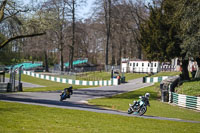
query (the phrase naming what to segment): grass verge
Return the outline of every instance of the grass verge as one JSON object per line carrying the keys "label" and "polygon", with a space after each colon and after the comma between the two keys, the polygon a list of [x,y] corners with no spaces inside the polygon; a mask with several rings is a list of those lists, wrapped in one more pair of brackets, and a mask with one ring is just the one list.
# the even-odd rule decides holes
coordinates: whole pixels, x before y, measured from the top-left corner
{"label": "grass verge", "polygon": [[[92,81],[103,80],[110,80],[111,76],[111,72],[106,72],[100,71],[102,72],[96,71],[94,72],[87,72],[81,73],[78,75],[72,77],[73,79],[80,80]],[[133,79],[140,78],[146,76],[147,76],[147,74],[133,73],[125,73],[124,76],[126,77],[126,81]],[[69,76],[65,75],[56,75],[56,77],[67,78],[69,78]],[[121,75],[122,77],[122,74]]]}
{"label": "grass verge", "polygon": [[196,80],[186,81],[180,86],[176,88],[177,93],[182,94],[194,96],[200,96],[200,79],[194,79]]}
{"label": "grass verge", "polygon": [[155,77],[168,76],[175,76],[181,74],[181,72],[160,72],[158,73],[153,75],[150,77]]}
{"label": "grass verge", "polygon": [[[63,83],[55,82],[43,79],[36,78],[31,76],[26,75],[22,75],[22,81],[34,84],[38,84],[39,85],[45,86],[46,87],[32,88],[23,88],[23,91],[28,92],[46,91],[52,91],[63,90],[63,89],[68,87],[71,86],[72,86],[72,85]],[[92,87],[94,86],[83,86],[73,85],[73,88],[74,89],[87,88]],[[7,77],[9,77],[8,73],[6,76]]]}
{"label": "grass verge", "polygon": [[159,83],[155,84],[155,85],[141,89],[135,91],[122,94],[106,98],[94,99],[90,100],[89,103],[92,104],[100,106],[114,109],[118,110],[127,111],[129,107],[128,104],[133,102],[133,100],[138,100],[138,97],[145,94],[147,92],[149,92],[151,96],[150,97],[150,101],[151,107],[148,107],[148,109],[145,115],[156,116],[174,118],[178,118],[188,120],[195,120],[200,121],[200,113],[196,111],[191,110],[177,107],[178,106],[174,106],[167,104],[169,103],[163,103],[158,100],[160,96],[159,91]]}
{"label": "grass verge", "polygon": [[72,110],[46,107],[33,105],[29,105],[16,103],[2,102],[0,100],[0,115],[1,113],[0,122],[0,132],[5,133],[11,132],[29,133],[44,132],[61,133],[65,132],[70,133],[125,133],[129,132],[140,133],[161,133],[159,132],[166,133],[184,133],[182,132],[191,133],[196,133],[200,131],[200,127],[199,124],[179,122],[167,121],[162,120],[146,119],[133,117],[129,117],[116,115],[97,113],[84,111]]}

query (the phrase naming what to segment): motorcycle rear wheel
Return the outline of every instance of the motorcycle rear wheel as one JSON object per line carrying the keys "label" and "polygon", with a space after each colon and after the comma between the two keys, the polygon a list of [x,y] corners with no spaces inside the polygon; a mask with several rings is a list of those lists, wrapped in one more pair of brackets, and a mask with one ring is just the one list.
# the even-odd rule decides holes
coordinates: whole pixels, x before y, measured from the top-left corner
{"label": "motorcycle rear wheel", "polygon": [[61,99],[60,97],[60,101],[63,101],[62,97]]}
{"label": "motorcycle rear wheel", "polygon": [[133,112],[133,111],[130,107],[128,110],[128,114],[132,114]]}

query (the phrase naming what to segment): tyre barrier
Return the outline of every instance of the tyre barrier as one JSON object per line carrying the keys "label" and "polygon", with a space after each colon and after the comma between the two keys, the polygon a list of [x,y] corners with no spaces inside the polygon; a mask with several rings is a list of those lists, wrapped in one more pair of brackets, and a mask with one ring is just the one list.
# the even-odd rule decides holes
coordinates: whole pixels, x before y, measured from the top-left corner
{"label": "tyre barrier", "polygon": [[172,76],[163,76],[161,77],[143,77],[143,83],[155,83],[160,82]]}
{"label": "tyre barrier", "polygon": [[181,107],[183,107],[191,109],[200,110],[200,97],[192,96],[191,96],[180,94],[175,93],[173,92],[168,93],[170,94],[170,102]]}
{"label": "tyre barrier", "polygon": [[118,79],[105,80],[95,81],[88,81],[78,80],[68,79],[56,77],[47,75],[40,74],[29,71],[23,71],[23,74],[38,78],[52,81],[57,82],[69,84],[73,85],[94,86],[107,86],[118,85]]}

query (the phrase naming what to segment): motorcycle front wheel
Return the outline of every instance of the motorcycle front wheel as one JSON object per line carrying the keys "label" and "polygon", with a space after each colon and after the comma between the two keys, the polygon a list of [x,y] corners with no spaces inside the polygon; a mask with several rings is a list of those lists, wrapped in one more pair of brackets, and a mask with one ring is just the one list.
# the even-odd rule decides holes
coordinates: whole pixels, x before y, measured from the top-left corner
{"label": "motorcycle front wheel", "polygon": [[145,106],[144,106],[140,109],[139,114],[141,116],[147,111],[147,107]]}
{"label": "motorcycle front wheel", "polygon": [[130,107],[128,110],[128,114],[132,114],[133,112],[133,111]]}

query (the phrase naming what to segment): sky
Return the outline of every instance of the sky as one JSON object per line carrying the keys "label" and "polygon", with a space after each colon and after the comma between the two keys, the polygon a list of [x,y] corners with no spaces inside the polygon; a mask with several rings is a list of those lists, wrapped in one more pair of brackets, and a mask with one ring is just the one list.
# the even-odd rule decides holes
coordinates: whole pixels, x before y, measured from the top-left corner
{"label": "sky", "polygon": [[[88,18],[90,14],[90,10],[92,7],[93,2],[95,2],[95,0],[86,0],[86,4],[80,8],[77,12],[78,13],[78,17],[84,18],[84,19]],[[24,4],[27,4],[32,1],[30,0],[21,0],[24,1]],[[41,1],[39,0],[34,0],[37,1]]]}
{"label": "sky", "polygon": [[92,7],[93,2],[95,2],[95,0],[87,0],[87,2],[85,6],[83,8],[82,6],[82,10],[81,8],[79,12],[78,10],[80,16],[84,18],[86,18],[90,15],[90,11]]}
{"label": "sky", "polygon": [[[77,10],[78,17],[85,19],[89,17],[91,14],[91,12],[90,12],[92,9],[92,4],[96,1],[94,0],[86,0],[87,3],[83,6],[80,8],[80,6],[78,12]],[[21,0],[25,2],[23,3],[27,3],[28,4],[31,0]],[[39,0],[32,0],[34,1],[41,1]],[[146,1],[150,1],[152,0],[148,0]]]}

